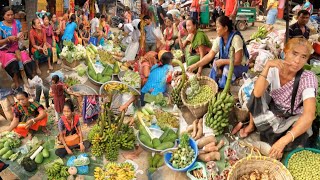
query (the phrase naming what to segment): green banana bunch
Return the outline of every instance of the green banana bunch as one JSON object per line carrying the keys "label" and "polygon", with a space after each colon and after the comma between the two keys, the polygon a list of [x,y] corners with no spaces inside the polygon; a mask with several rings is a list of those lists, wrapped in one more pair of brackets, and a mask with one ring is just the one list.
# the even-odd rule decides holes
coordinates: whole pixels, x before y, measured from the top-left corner
{"label": "green banana bunch", "polygon": [[109,161],[117,161],[119,153],[119,146],[120,146],[118,142],[114,141],[115,142],[110,142],[106,143],[105,150],[105,158]]}
{"label": "green banana bunch", "polygon": [[66,177],[70,175],[68,171],[68,167],[64,166],[63,166],[60,171],[60,176],[62,177]]}
{"label": "green banana bunch", "polygon": [[173,90],[171,94],[171,98],[174,104],[179,105],[177,106],[181,106],[182,104],[181,94],[181,90],[185,83],[187,79],[184,66],[183,65],[180,61],[176,60],[174,60],[173,59],[172,64],[178,64],[180,67],[182,71],[182,76],[181,80],[177,86]]}
{"label": "green banana bunch", "polygon": [[233,65],[235,51],[233,47],[231,47],[230,50],[231,51],[230,56],[229,70],[227,79],[225,87],[223,91],[217,95],[217,97],[214,96],[211,101],[210,101],[208,106],[208,110],[205,122],[206,126],[207,126],[213,129],[215,135],[220,135],[223,133],[225,126],[226,128],[229,124],[229,114],[232,109],[234,105],[234,100],[233,96],[229,94],[229,91],[233,73],[234,67],[234,63]]}

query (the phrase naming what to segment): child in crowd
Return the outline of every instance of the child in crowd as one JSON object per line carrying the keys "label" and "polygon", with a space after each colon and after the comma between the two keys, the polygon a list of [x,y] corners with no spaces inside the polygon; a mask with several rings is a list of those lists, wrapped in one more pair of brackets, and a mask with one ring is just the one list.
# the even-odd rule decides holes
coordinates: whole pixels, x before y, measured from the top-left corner
{"label": "child in crowd", "polygon": [[153,32],[153,31],[155,27],[154,23],[151,20],[150,16],[146,15],[143,17],[143,21],[144,19],[146,25],[145,25],[144,29],[145,33],[145,51],[147,52],[152,51],[156,51],[156,40],[157,40]]}
{"label": "child in crowd", "polygon": [[84,27],[84,24],[80,24],[79,29],[79,36],[82,40],[82,45],[86,46],[88,43],[89,45],[90,33],[87,29],[88,28]]}
{"label": "child in crowd", "polygon": [[56,120],[57,122],[59,118],[59,116],[62,112],[65,101],[65,99],[64,90],[67,89],[67,88],[64,83],[59,80],[59,76],[57,75],[53,75],[52,78],[51,93],[50,93],[53,98],[55,112]]}

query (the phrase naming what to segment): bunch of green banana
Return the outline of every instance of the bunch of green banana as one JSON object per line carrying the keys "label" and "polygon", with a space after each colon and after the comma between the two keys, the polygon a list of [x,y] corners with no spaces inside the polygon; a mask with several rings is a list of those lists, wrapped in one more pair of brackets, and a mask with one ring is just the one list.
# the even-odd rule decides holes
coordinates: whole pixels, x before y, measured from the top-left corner
{"label": "bunch of green banana", "polygon": [[226,84],[224,90],[215,97],[215,95],[209,103],[208,108],[207,114],[205,122],[206,126],[207,126],[213,129],[215,135],[220,135],[223,133],[225,126],[226,128],[229,124],[229,114],[232,109],[234,104],[234,100],[233,96],[229,94],[229,91],[233,73],[234,67],[234,55],[235,51],[233,47],[231,47],[230,50],[231,51],[230,56],[229,70],[227,79]]}
{"label": "bunch of green banana", "polygon": [[118,158],[120,145],[119,144],[117,141],[111,141],[107,143],[106,142],[105,151],[105,158],[109,161],[117,161]]}
{"label": "bunch of green banana", "polygon": [[62,177],[68,177],[70,175],[68,171],[68,167],[64,166],[62,168],[61,166],[60,175]]}
{"label": "bunch of green banana", "polygon": [[[46,173],[48,177],[48,179],[58,179],[62,176],[61,175],[60,173],[63,166],[63,164],[56,162],[54,163],[50,166],[45,169]],[[68,173],[67,177],[69,175]]]}
{"label": "bunch of green banana", "polygon": [[172,64],[178,64],[180,67],[182,71],[182,77],[179,83],[176,87],[177,88],[174,88],[171,94],[171,98],[174,104],[179,105],[177,106],[181,106],[182,104],[181,94],[181,90],[185,83],[187,79],[186,72],[185,74],[185,69],[182,63],[178,60],[174,60],[173,59]]}
{"label": "bunch of green banana", "polygon": [[95,135],[92,141],[92,146],[91,150],[92,154],[93,155],[97,157],[100,157],[103,153],[105,150],[105,144],[106,143],[102,142],[100,135],[99,137],[99,134],[95,134]]}
{"label": "bunch of green banana", "polygon": [[268,34],[268,30],[263,26],[262,27],[258,27],[258,31],[253,34],[250,38],[251,39],[259,39],[257,38],[262,39],[266,38],[267,34]]}
{"label": "bunch of green banana", "polygon": [[131,132],[131,130],[127,132],[120,135],[120,137],[118,139],[119,145],[120,143],[120,148],[124,150],[130,150],[134,149],[135,136],[133,132],[133,129]]}

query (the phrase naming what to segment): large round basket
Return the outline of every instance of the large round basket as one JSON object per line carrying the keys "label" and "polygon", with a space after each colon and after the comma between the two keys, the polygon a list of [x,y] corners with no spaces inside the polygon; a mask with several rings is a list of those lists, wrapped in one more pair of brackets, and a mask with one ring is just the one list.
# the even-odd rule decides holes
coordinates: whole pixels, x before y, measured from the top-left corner
{"label": "large round basket", "polygon": [[[182,88],[181,93],[181,98],[183,103],[191,112],[196,118],[200,118],[207,112],[209,101],[212,99],[209,99],[206,101],[202,103],[194,105],[190,104],[187,103],[186,89],[188,88],[190,83],[188,82],[186,82],[185,86]],[[208,85],[212,88],[213,94],[214,97],[217,94],[218,90],[218,86],[216,82],[212,79],[208,77],[204,76],[200,76],[202,77],[198,78],[200,85]]]}
{"label": "large round basket", "polygon": [[262,156],[249,156],[249,157],[241,159],[233,165],[229,173],[227,180],[238,180],[242,175],[251,173],[255,170],[259,170],[257,171],[262,172],[268,171],[270,176],[277,180],[293,180],[293,178],[288,169],[280,162],[274,159],[268,157]]}
{"label": "large round basket", "polygon": [[67,67],[73,68],[77,67],[80,63],[80,61],[79,60],[75,60],[71,63],[69,63],[66,59],[62,59],[64,65],[69,66]]}

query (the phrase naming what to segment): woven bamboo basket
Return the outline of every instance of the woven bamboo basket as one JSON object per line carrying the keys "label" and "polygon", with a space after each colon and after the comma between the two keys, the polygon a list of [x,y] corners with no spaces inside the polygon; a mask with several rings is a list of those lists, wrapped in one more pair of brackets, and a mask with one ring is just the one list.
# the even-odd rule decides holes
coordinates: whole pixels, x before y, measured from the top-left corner
{"label": "woven bamboo basket", "polygon": [[[186,89],[189,87],[189,82],[186,82],[185,86],[182,88],[181,93],[181,98],[183,103],[191,112],[196,118],[200,118],[206,113],[207,113],[209,101],[212,99],[209,99],[206,101],[200,104],[192,105],[187,103]],[[208,77],[204,76],[200,76],[202,77],[198,78],[200,85],[208,85],[212,88],[213,92],[213,96],[215,96],[217,94],[218,90],[218,86],[216,82],[212,79]]]}
{"label": "woven bamboo basket", "polygon": [[234,106],[233,110],[234,110],[236,117],[239,123],[240,122],[245,122],[249,117],[249,113],[248,109],[244,109],[236,106]]}
{"label": "woven bamboo basket", "polygon": [[79,60],[75,60],[71,63],[69,63],[66,59],[62,59],[64,65],[69,66],[67,67],[73,68],[77,67],[80,63],[80,61]]}
{"label": "woven bamboo basket", "polygon": [[288,169],[279,161],[275,159],[269,158],[271,157],[261,156],[261,155],[259,151],[257,151],[259,155],[257,156],[252,156],[252,154],[245,158],[243,158],[234,164],[229,172],[227,180],[238,180],[242,175],[251,173],[255,170],[259,170],[257,171],[264,173],[262,172],[268,171],[271,178],[273,178],[277,180],[293,180],[293,178]]}

